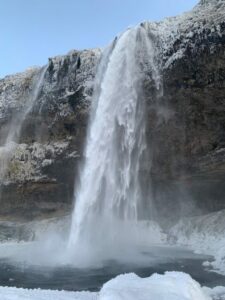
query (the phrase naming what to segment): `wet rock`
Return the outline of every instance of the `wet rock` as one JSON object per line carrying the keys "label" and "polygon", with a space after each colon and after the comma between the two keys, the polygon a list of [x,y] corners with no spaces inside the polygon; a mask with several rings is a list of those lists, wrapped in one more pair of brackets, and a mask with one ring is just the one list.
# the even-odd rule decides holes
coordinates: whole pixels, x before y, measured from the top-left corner
{"label": "wet rock", "polygon": [[[202,0],[192,11],[181,16],[154,23],[143,22],[142,26],[148,31],[157,51],[154,58],[160,70],[161,86],[156,89],[151,72],[145,65],[146,78],[143,84],[147,106],[147,137],[151,158],[143,164],[142,176],[145,185],[152,185],[151,196],[156,204],[156,212],[161,214],[162,219],[171,215],[171,211],[177,216],[194,213],[191,207],[195,207],[195,213],[202,210],[211,211],[225,208],[225,192],[224,188],[225,170],[225,27],[225,0]],[[94,79],[101,51],[97,50],[87,50],[83,51],[72,51],[67,55],[49,59],[41,91],[31,111],[23,122],[20,139],[17,144],[6,174],[1,180],[1,215],[20,215],[30,218],[61,212],[68,212],[72,206],[74,181],[78,179],[78,166],[82,162],[84,142],[86,137]],[[35,68],[22,73],[0,79],[0,145],[3,145],[13,118],[24,106],[32,88],[32,82],[39,69]]]}

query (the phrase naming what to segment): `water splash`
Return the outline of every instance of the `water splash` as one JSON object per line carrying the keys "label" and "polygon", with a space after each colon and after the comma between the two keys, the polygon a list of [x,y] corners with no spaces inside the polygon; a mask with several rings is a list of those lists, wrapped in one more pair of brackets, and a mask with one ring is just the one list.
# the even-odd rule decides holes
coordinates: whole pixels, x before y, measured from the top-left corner
{"label": "water splash", "polygon": [[0,181],[3,181],[5,177],[8,168],[9,162],[13,155],[20,138],[22,126],[26,118],[31,111],[35,102],[39,96],[43,83],[44,78],[48,65],[47,65],[40,70],[40,71],[35,77],[33,81],[33,86],[31,91],[27,98],[27,100],[23,109],[23,110],[15,115],[12,120],[10,126],[7,136],[4,143],[0,148]]}
{"label": "water splash", "polygon": [[143,82],[146,71],[150,72],[157,88],[160,88],[160,76],[154,58],[154,47],[143,25],[126,31],[118,38],[104,51],[97,75],[89,133],[86,146],[85,161],[81,176],[81,184],[75,193],[75,205],[69,242],[69,253],[77,258],[78,252],[85,257],[85,262],[91,256],[113,253],[125,246],[133,245],[143,238],[143,232],[137,224],[144,209],[144,197],[140,180],[142,168],[150,168],[146,138],[146,115],[145,99],[143,91]]}

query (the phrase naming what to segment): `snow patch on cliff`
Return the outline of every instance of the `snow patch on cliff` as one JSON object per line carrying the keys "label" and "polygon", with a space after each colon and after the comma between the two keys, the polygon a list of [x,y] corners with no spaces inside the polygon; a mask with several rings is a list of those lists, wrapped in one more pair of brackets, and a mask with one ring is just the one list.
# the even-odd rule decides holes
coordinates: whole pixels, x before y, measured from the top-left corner
{"label": "snow patch on cliff", "polygon": [[144,26],[148,28],[150,35],[152,32],[159,41],[164,69],[169,68],[177,60],[181,59],[184,55],[187,49],[187,48],[194,52],[199,49],[196,43],[196,39],[206,39],[210,36],[219,37],[223,35],[220,23],[224,22],[225,2],[224,0],[218,1],[220,0],[206,1],[204,0],[192,10],[175,17],[167,18],[160,22],[143,22]]}
{"label": "snow patch on cliff", "polygon": [[26,99],[27,95],[26,94],[32,86],[32,82],[34,77],[38,74],[40,68],[36,67],[32,68],[30,68],[23,72],[12,75],[6,76],[5,78],[1,79],[0,80],[0,120],[3,119],[12,113],[13,110],[19,110],[26,103]]}
{"label": "snow patch on cliff", "polygon": [[5,184],[14,181],[20,182],[29,181],[37,181],[41,179],[46,179],[46,177],[43,173],[43,168],[51,165],[60,155],[65,154],[68,149],[69,143],[68,139],[56,142],[52,142],[45,144],[43,144],[36,142],[32,144],[19,144],[13,143],[13,153],[8,165],[7,171],[4,175],[5,180]]}

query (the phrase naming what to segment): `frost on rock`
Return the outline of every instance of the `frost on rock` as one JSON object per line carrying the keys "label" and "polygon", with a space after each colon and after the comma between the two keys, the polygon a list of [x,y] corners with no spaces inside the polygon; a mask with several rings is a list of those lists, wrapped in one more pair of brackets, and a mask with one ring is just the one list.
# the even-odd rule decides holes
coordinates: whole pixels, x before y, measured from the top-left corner
{"label": "frost on rock", "polygon": [[[21,126],[21,135],[11,142],[13,157],[10,157],[9,166],[3,184],[6,188],[2,192],[2,203],[11,207],[15,207],[15,199],[22,203],[25,195],[27,195],[27,203],[39,203],[42,199],[45,203],[49,198],[53,202],[63,202],[65,198],[62,194],[69,190],[67,199],[72,199],[73,185],[76,179],[75,172],[78,162],[83,157],[83,148],[87,131],[90,107],[93,91],[93,84],[101,53],[100,48],[81,51],[72,50],[66,55],[49,58],[43,83],[37,98]],[[158,135],[162,140],[168,136],[168,146],[161,142],[159,137],[156,147],[158,155],[153,155],[155,160],[152,165],[153,174],[167,178],[173,161],[178,174],[185,163],[182,159],[186,150],[180,142],[184,135],[182,131],[183,121],[189,126],[185,132],[189,132],[195,143],[193,147],[200,148],[201,140],[193,131],[193,127],[189,120],[184,119],[182,114],[195,118],[200,111],[193,105],[188,104],[191,97],[187,93],[184,99],[183,106],[178,90],[180,86],[186,86],[178,71],[184,74],[191,59],[192,64],[190,68],[195,69],[195,62],[199,60],[198,66],[201,72],[205,74],[204,83],[208,84],[208,77],[213,76],[215,84],[222,86],[224,82],[223,76],[223,69],[210,72],[201,67],[202,60],[200,58],[202,53],[206,53],[205,61],[210,54],[219,52],[220,42],[224,40],[224,21],[225,1],[203,1],[191,11],[180,16],[166,19],[160,22],[146,22],[141,25],[146,28],[153,43],[158,52],[154,57],[163,65],[157,77],[165,76],[163,87],[167,87],[168,110],[157,111],[157,118],[149,118],[150,128],[155,126],[154,120],[159,117],[167,121],[169,134],[163,124],[157,124]],[[40,68],[33,68],[23,73],[7,76],[0,80],[0,153],[2,158],[6,154],[4,143],[13,121],[18,116],[17,112],[23,110],[27,98],[31,93],[35,76],[40,72]],[[224,117],[221,112],[221,118],[215,126],[209,118],[212,110],[207,113],[205,109],[203,118],[209,126],[205,128],[210,137],[202,137],[207,144],[204,149],[212,147],[218,139],[216,134],[223,136],[219,132],[218,123],[222,129]],[[154,97],[149,75],[145,82],[146,96],[151,101]],[[179,78],[181,82],[172,82],[172,78],[168,75],[170,68],[176,67],[176,62],[178,68],[171,72]],[[192,71],[184,75],[185,80],[192,82]],[[211,169],[210,159],[207,158],[208,166],[201,162],[205,169]],[[57,142],[62,146],[65,141],[68,145],[57,151]],[[199,119],[195,120],[199,128],[199,132],[203,132]],[[157,99],[160,107],[164,104],[163,94],[161,99]],[[204,95],[198,91],[199,97],[196,102],[202,99]],[[18,189],[20,189],[22,197],[18,200]],[[222,112],[223,106],[217,106],[217,110]],[[218,91],[218,102],[223,102]],[[155,109],[151,107],[149,112],[155,114]],[[193,143],[186,139],[191,149]],[[214,103],[206,106],[214,108]],[[54,184],[47,186],[46,181]],[[173,153],[177,153],[176,157],[172,157]],[[145,69],[146,73],[152,72]],[[3,205],[1,210],[4,215]],[[198,85],[197,79],[194,85]],[[215,160],[219,157],[215,155]],[[50,192],[46,192],[47,187]]]}
{"label": "frost on rock", "polygon": [[194,54],[198,51],[202,40],[211,39],[209,38],[215,39],[225,34],[224,16],[225,6],[225,0],[202,0],[193,10],[176,17],[167,18],[160,22],[144,22],[145,26],[148,28],[149,32],[154,34],[160,40],[159,44],[164,68],[168,68],[177,60],[183,57],[186,52],[190,51]]}
{"label": "frost on rock", "polygon": [[[84,96],[88,97],[91,92],[93,83],[93,79],[95,75],[97,63],[99,59],[101,53],[101,49],[92,49],[94,50],[75,51],[77,50],[70,51],[67,55],[61,56],[57,56],[49,59],[49,66],[47,71],[49,78],[45,83],[43,89],[43,95],[57,91],[58,104],[61,105],[61,114],[65,114],[64,110],[68,110],[68,108],[65,104],[65,100],[74,96],[75,96],[82,90]],[[40,99],[41,104],[37,104],[41,107],[44,105],[43,100],[45,100],[45,96]],[[64,89],[59,89],[61,85]]]}
{"label": "frost on rock", "polygon": [[[46,179],[46,177],[43,173],[43,168],[53,164],[56,158],[63,154],[66,156],[65,153],[67,150],[69,143],[68,141],[59,141],[46,144],[43,144],[36,142],[32,144],[14,144],[13,154],[8,165],[8,169],[5,175],[5,182],[15,182],[36,181],[42,179]],[[68,157],[72,156],[69,152]],[[74,153],[73,152],[73,157],[76,157]]]}
{"label": "frost on rock", "polygon": [[225,230],[225,210],[221,211],[202,216],[197,217],[187,218],[181,221],[171,229],[169,233],[170,239],[174,244],[174,242],[179,245],[186,246],[198,253],[201,253],[214,256],[214,260],[211,262],[205,262],[204,265],[205,267],[209,267],[222,274],[225,274],[225,238],[224,234]]}
{"label": "frost on rock", "polygon": [[[10,213],[6,206],[16,210],[16,206],[20,205],[21,209],[26,208],[36,201],[35,209],[43,211],[44,202],[59,209],[59,202],[69,206],[72,198],[75,169],[77,160],[81,155],[86,129],[90,103],[93,87],[93,83],[97,65],[101,54],[101,49],[80,51],[73,50],[66,55],[50,58],[45,68],[34,68],[21,73],[6,77],[0,80],[0,160],[1,166],[0,175],[2,208],[1,212],[4,216],[4,207]],[[42,69],[45,72],[35,98],[32,98]],[[21,204],[26,197],[26,205]],[[33,106],[27,107],[31,101]]]}
{"label": "frost on rock", "polygon": [[5,78],[1,79],[0,80],[0,121],[5,118],[11,116],[12,112],[16,110],[20,110],[23,105],[25,104],[26,96],[29,90],[31,89],[32,85],[32,81],[40,69],[41,68],[30,68],[24,72],[13,75],[6,76]]}

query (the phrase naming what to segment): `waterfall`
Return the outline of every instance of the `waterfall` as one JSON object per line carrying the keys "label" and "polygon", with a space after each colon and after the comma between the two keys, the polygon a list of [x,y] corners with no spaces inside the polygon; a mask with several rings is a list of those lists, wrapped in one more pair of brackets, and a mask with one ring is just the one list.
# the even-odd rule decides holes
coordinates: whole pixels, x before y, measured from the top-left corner
{"label": "waterfall", "polygon": [[150,168],[146,136],[146,105],[143,90],[143,82],[147,71],[151,73],[157,89],[161,81],[155,61],[154,46],[144,26],[137,26],[126,31],[113,42],[103,53],[97,75],[92,105],[92,111],[89,132],[86,144],[85,160],[80,179],[80,186],[75,189],[75,204],[69,241],[69,252],[73,255],[84,254],[86,262],[89,255],[100,255],[115,251],[117,247],[134,244],[140,236],[138,221],[143,213],[145,201],[140,179],[142,168]]}
{"label": "waterfall", "polygon": [[22,126],[27,116],[31,111],[35,102],[39,95],[43,84],[43,80],[48,66],[47,64],[46,66],[42,68],[34,78],[33,83],[32,89],[27,98],[23,109],[14,116],[11,122],[9,130],[4,143],[0,148],[0,180],[3,181],[7,171],[9,162],[12,157],[20,137],[21,133]]}

